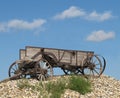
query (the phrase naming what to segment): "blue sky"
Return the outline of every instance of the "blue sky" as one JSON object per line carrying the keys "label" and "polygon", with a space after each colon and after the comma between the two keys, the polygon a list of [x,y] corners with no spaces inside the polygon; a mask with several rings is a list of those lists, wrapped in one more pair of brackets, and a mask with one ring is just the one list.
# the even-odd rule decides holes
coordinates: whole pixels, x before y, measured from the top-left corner
{"label": "blue sky", "polygon": [[82,50],[93,51],[96,53],[94,54],[99,54],[105,57],[107,62],[107,66],[105,70],[104,74],[108,75],[120,80],[120,51],[119,53],[120,48],[119,44],[120,40],[120,10],[119,6],[120,2],[119,0],[76,0],[22,0],[0,0],[0,56],[0,80],[4,79],[4,78],[8,77],[8,69],[9,67],[14,61],[19,59],[19,49],[25,48],[25,46],[32,46],[43,47],[56,48],[69,49]]}

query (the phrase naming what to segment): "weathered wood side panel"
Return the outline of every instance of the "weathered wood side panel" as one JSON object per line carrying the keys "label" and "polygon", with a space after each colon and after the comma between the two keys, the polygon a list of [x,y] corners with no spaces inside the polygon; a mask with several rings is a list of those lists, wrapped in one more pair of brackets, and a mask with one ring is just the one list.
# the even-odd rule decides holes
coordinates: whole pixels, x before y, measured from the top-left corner
{"label": "weathered wood side panel", "polygon": [[87,58],[87,52],[78,52],[77,55],[77,65],[82,65],[83,61],[83,60]]}
{"label": "weathered wood side panel", "polygon": [[74,55],[72,52],[71,57],[71,65],[77,65],[77,51],[74,51]]}
{"label": "weathered wood side panel", "polygon": [[[37,53],[41,51],[41,49],[39,48],[30,47],[26,47],[26,56],[30,58],[31,58],[37,54]],[[39,60],[37,59],[41,58],[41,55],[38,56],[34,59]]]}
{"label": "weathered wood side panel", "polygon": [[57,59],[59,59],[58,56],[58,50],[56,49],[49,49],[45,48],[44,51],[44,52],[48,52],[54,54],[54,57],[55,55]]}
{"label": "weathered wood side panel", "polygon": [[70,63],[71,61],[71,55],[69,51],[65,51],[61,50],[60,53],[60,62]]}
{"label": "weathered wood side panel", "polygon": [[19,59],[24,59],[26,55],[26,50],[24,49],[20,49],[19,52]]}
{"label": "weathered wood side panel", "polygon": [[[27,46],[29,47],[26,47],[26,51],[25,56],[30,57],[31,58],[35,56],[36,54],[41,52],[42,49],[44,52],[51,53],[57,58],[58,62],[63,63],[67,63],[72,65],[76,65],[74,66],[78,65],[78,66],[82,65],[83,61],[83,60],[87,58],[88,53],[90,53],[94,54],[94,52],[88,51],[84,51],[70,50],[59,49],[49,48],[34,47]],[[35,59],[37,60],[41,58],[41,54],[40,54],[36,56]],[[23,59],[24,55],[24,52],[20,55],[23,55],[21,56]]]}

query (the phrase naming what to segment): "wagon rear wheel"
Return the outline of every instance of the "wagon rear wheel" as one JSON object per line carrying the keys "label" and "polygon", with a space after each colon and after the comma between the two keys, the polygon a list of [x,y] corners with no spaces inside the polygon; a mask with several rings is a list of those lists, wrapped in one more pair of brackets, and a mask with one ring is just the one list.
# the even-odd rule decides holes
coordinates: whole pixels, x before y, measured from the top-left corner
{"label": "wagon rear wheel", "polygon": [[103,73],[106,67],[106,61],[104,57],[100,55],[96,55],[100,60],[102,64],[102,70],[101,75]]}
{"label": "wagon rear wheel", "polygon": [[98,77],[102,74],[103,70],[103,67],[101,61],[98,57],[98,56],[95,55],[89,59],[85,61],[85,66],[84,64],[85,68],[83,70],[84,74],[88,76]]}

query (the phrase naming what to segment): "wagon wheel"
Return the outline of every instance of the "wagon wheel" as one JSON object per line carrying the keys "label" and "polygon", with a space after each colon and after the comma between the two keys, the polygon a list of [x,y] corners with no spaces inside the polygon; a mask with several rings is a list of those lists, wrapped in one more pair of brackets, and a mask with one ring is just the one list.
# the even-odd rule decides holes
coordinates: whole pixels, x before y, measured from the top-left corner
{"label": "wagon wheel", "polygon": [[41,81],[45,81],[45,76],[43,74],[39,74],[37,78],[37,79]]}
{"label": "wagon wheel", "polygon": [[62,65],[62,68],[61,68],[66,75],[74,74],[78,74],[80,71],[80,69],[79,68],[75,68],[75,66],[66,65]]}
{"label": "wagon wheel", "polygon": [[71,71],[67,70],[68,69],[63,69],[63,72],[67,75],[71,74]]}
{"label": "wagon wheel", "polygon": [[100,60],[102,64],[102,70],[101,75],[103,73],[106,67],[106,61],[104,57],[100,55],[96,55]]}
{"label": "wagon wheel", "polygon": [[[22,73],[19,68],[20,61],[16,61],[10,65],[8,73],[10,78],[11,77],[12,77],[18,74],[22,74]],[[25,78],[27,76],[25,75],[21,75],[17,77],[16,76],[16,80],[18,78],[23,78],[21,77]]]}
{"label": "wagon wheel", "polygon": [[68,70],[66,69],[62,69],[65,74],[68,75],[73,74],[77,74],[81,71],[78,69],[77,69],[73,71]]}
{"label": "wagon wheel", "polygon": [[[42,58],[38,61],[39,63],[39,67],[40,65],[41,71],[39,75],[38,74],[38,79],[41,80],[41,77],[44,81],[44,78],[51,77],[53,76],[53,69],[49,62],[46,60]],[[43,76],[44,76],[44,77],[43,78]]]}
{"label": "wagon wheel", "polygon": [[85,68],[83,69],[83,73],[88,76],[91,76],[98,77],[102,74],[103,70],[103,67],[101,61],[98,57],[99,56],[94,55],[93,57],[92,55],[92,58],[85,60],[85,65],[84,63]]}

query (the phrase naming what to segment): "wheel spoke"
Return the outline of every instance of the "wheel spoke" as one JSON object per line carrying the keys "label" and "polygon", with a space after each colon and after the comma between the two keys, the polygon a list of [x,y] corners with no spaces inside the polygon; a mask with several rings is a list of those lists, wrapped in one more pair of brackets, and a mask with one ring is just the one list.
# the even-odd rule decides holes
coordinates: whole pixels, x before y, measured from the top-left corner
{"label": "wheel spoke", "polygon": [[92,73],[94,77],[94,71],[92,69]]}
{"label": "wheel spoke", "polygon": [[12,72],[10,73],[15,73],[13,72]]}
{"label": "wheel spoke", "polygon": [[94,65],[101,65],[98,63],[96,64]]}
{"label": "wheel spoke", "polygon": [[95,61],[91,61],[95,64],[97,61],[97,60],[96,58]]}
{"label": "wheel spoke", "polygon": [[12,68],[11,69],[15,71],[17,70],[13,68]]}
{"label": "wheel spoke", "polygon": [[15,64],[15,68],[18,69],[18,68]]}
{"label": "wheel spoke", "polygon": [[101,68],[95,67],[95,69],[101,70]]}
{"label": "wheel spoke", "polygon": [[94,69],[94,70],[99,76],[99,73]]}
{"label": "wheel spoke", "polygon": [[89,69],[88,75],[91,75],[91,70]]}

